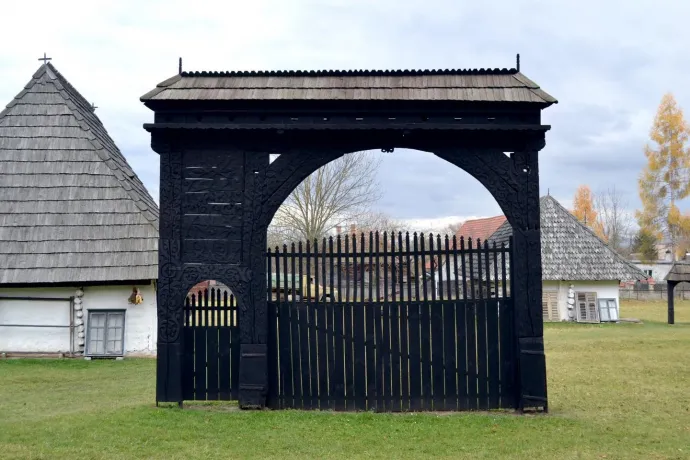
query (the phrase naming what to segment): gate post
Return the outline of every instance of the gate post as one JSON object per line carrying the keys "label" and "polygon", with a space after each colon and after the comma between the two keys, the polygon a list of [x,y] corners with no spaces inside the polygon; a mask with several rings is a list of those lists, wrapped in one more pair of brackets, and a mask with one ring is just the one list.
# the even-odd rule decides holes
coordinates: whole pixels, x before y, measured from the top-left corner
{"label": "gate post", "polygon": [[183,324],[183,296],[180,296],[181,271],[180,248],[180,218],[182,161],[180,151],[173,150],[168,142],[152,142],[152,146],[160,155],[160,198],[159,233],[157,299],[157,322],[158,326],[157,347],[157,369],[156,402],[176,402],[181,404],[183,400],[182,383],[183,339],[182,329]]}
{"label": "gate post", "polygon": [[514,230],[514,265],[511,269],[511,275],[514,280],[515,330],[517,334],[517,342],[516,409],[521,410],[528,408],[541,408],[548,411],[547,396],[546,368],[543,339],[543,321],[541,309],[542,283],[539,180],[538,167],[538,149],[529,148],[513,154],[516,168],[525,174],[520,174],[518,196],[520,212],[519,224]]}
{"label": "gate post", "polygon": [[249,268],[250,276],[246,298],[247,304],[240,319],[240,333],[239,406],[244,409],[259,409],[266,406],[268,391],[268,348],[267,344],[268,328],[267,314],[268,310],[266,267],[267,226],[263,224],[261,219],[266,198],[266,171],[269,165],[269,154],[265,152],[245,152],[244,157],[243,231],[242,239],[243,243],[242,259]]}

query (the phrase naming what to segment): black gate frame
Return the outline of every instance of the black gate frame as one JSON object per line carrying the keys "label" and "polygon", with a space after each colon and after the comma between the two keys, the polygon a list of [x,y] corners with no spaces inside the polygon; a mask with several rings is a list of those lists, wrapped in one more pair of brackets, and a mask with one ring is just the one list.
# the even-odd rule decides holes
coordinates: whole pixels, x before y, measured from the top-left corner
{"label": "black gate frame", "polygon": [[[441,100],[272,100],[153,100],[147,95],[141,100],[156,113],[154,123],[143,125],[152,135],[152,149],[160,154],[160,238],[159,242],[157,402],[182,402],[183,308],[186,292],[199,281],[213,278],[229,286],[239,301],[240,347],[239,405],[244,408],[265,408],[268,391],[266,267],[266,230],[278,208],[295,187],[312,172],[345,154],[361,150],[407,148],[430,152],[467,172],[484,185],[498,203],[514,230],[513,261],[510,271],[513,289],[516,347],[516,409],[547,409],[546,369],[543,343],[538,152],[545,146],[545,133],[551,126],[541,124],[541,111],[552,103],[464,102]],[[183,176],[191,171],[210,185],[227,184],[228,188],[214,189],[211,195],[183,193]],[[210,227],[197,221],[192,212],[206,212],[210,204],[223,204],[228,210]],[[159,87],[189,76],[235,76],[239,73],[181,73]],[[516,69],[452,71],[483,75],[517,73]],[[386,72],[341,72],[342,78],[359,75],[382,75]],[[252,72],[245,75],[272,76],[270,72]],[[269,154],[281,154],[271,164]],[[205,240],[212,231],[217,240]]]}

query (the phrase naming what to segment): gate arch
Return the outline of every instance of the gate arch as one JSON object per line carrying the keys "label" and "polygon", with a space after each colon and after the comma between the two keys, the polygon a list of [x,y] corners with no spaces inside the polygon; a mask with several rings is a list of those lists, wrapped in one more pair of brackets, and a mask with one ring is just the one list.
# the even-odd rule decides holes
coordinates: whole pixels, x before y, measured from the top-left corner
{"label": "gate arch", "polygon": [[[180,334],[182,307],[174,302],[185,279],[202,275],[210,279],[227,279],[236,286],[241,305],[240,406],[248,408],[265,406],[268,389],[267,361],[266,228],[279,206],[297,184],[318,167],[346,153],[378,146],[386,150],[398,147],[431,152],[468,172],[489,190],[514,228],[512,274],[516,346],[515,368],[516,408],[547,408],[546,381],[541,312],[541,268],[539,210],[538,151],[545,146],[545,132],[551,127],[541,124],[541,110],[557,102],[517,69],[474,69],[468,70],[394,71],[183,72],[163,82],[140,99],[155,112],[155,122],[144,126],[152,135],[152,148],[161,155],[159,281],[158,300],[159,326],[157,400],[182,402],[180,363],[183,340]],[[281,154],[272,164],[269,154]]]}

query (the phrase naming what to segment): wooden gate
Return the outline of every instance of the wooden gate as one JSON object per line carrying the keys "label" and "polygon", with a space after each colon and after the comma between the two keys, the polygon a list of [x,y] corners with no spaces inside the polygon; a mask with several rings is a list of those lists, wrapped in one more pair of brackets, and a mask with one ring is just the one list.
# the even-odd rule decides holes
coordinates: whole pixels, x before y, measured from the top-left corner
{"label": "wooden gate", "polygon": [[184,353],[182,375],[183,383],[183,400],[234,400],[238,398],[239,358],[239,334],[237,304],[234,297],[227,289],[212,288],[200,291],[187,297],[184,309]]}
{"label": "wooden gate", "polygon": [[506,247],[468,240],[449,238],[370,233],[367,237],[344,236],[317,243],[286,246],[268,252],[269,294],[269,408],[400,411],[515,408],[517,403],[514,362],[513,305],[509,284],[510,250]]}

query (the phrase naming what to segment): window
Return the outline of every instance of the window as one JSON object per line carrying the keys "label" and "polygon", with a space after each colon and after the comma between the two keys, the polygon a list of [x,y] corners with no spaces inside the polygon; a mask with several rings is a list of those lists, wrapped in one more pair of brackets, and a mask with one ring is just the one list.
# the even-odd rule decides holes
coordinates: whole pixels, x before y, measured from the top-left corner
{"label": "window", "polygon": [[87,351],[87,355],[96,356],[121,356],[124,352],[124,338],[125,310],[119,310],[115,311],[109,310],[96,310],[88,312]]}
{"label": "window", "polygon": [[647,269],[643,271],[646,275],[646,276],[650,278],[653,277],[653,270],[651,269]]}
{"label": "window", "polygon": [[560,321],[560,317],[558,309],[558,293],[555,291],[543,291],[542,300],[542,313],[544,321]]}
{"label": "window", "polygon": [[602,299],[598,299],[599,311],[600,321],[618,321],[618,313],[617,304],[615,299]]}
{"label": "window", "polygon": [[596,292],[576,292],[576,320],[579,322],[599,322],[599,312],[597,306],[597,297]]}

